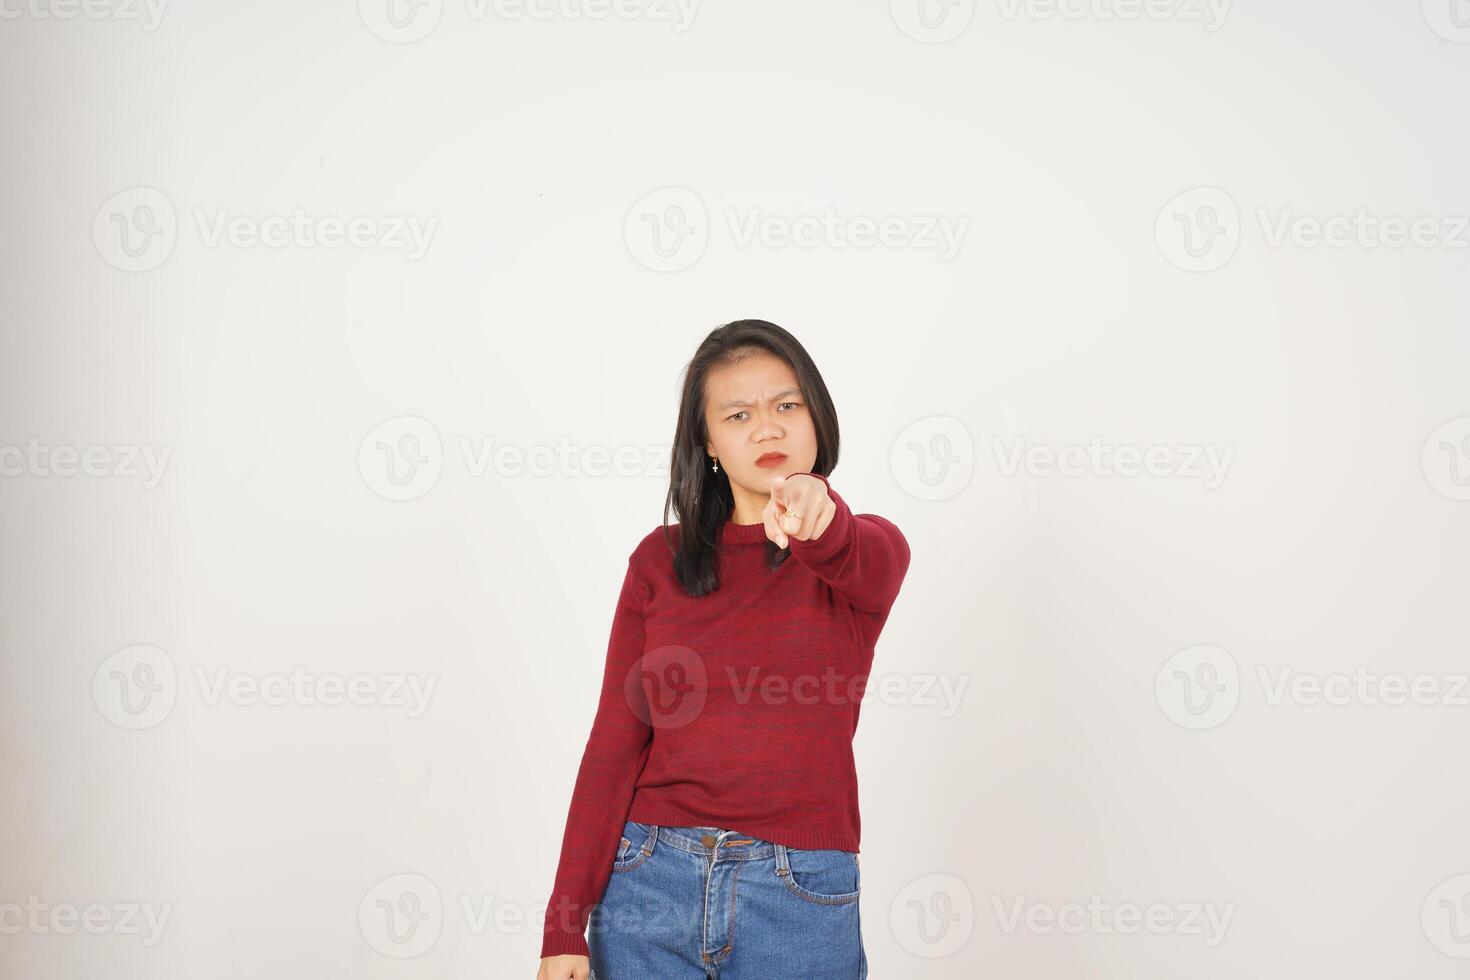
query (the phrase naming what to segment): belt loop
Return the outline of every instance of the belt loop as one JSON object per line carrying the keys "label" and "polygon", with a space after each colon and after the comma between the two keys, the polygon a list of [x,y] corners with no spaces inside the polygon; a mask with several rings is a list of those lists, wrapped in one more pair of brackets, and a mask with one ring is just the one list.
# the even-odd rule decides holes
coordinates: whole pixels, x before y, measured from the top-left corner
{"label": "belt loop", "polygon": [[777,876],[788,876],[790,872],[787,857],[787,850],[785,846],[779,843],[774,843],[775,859],[775,872]]}
{"label": "belt loop", "polygon": [[658,834],[658,825],[649,824],[650,833],[648,838],[640,848],[646,856],[651,856],[654,850],[655,844]]}

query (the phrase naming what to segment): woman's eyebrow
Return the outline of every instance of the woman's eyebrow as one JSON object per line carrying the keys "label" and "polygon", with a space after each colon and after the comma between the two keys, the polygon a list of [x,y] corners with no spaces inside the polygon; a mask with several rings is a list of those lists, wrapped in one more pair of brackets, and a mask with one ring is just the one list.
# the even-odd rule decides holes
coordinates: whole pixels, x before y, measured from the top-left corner
{"label": "woman's eyebrow", "polygon": [[[719,410],[723,410],[735,407],[749,407],[751,403],[744,400],[734,400],[721,403],[717,406]],[[794,394],[799,396],[800,392],[799,388],[787,388],[770,396],[770,400],[774,401]]]}

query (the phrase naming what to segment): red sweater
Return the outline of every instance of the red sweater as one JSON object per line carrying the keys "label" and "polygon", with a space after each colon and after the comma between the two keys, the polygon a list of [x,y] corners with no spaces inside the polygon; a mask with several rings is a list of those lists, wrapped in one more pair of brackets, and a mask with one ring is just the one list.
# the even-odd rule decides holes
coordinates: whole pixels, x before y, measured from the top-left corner
{"label": "red sweater", "polygon": [[725,523],[720,533],[717,591],[691,599],[678,582],[660,524],[631,553],[611,629],[600,699],[573,790],[554,887],[545,917],[541,956],[589,953],[584,934],[592,906],[603,897],[625,821],[674,826],[726,827],[795,848],[859,849],[860,814],[852,744],[874,648],[907,570],[910,555],[906,539],[891,522],[874,514],[853,514],[825,477],[821,478],[837,510],[825,531],[816,540],[789,539],[790,555],[774,573],[764,565],[765,525]]}

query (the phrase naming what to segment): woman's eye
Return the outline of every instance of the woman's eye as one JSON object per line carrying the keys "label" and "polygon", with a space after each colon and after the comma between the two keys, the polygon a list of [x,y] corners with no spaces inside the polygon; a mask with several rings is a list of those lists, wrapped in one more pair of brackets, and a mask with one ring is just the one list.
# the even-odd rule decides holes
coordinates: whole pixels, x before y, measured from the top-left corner
{"label": "woman's eye", "polygon": [[[777,408],[783,408],[788,405],[799,407],[801,403],[793,402],[786,402],[780,404]],[[735,420],[738,416],[747,414],[746,412],[742,411],[727,417],[727,420]]]}

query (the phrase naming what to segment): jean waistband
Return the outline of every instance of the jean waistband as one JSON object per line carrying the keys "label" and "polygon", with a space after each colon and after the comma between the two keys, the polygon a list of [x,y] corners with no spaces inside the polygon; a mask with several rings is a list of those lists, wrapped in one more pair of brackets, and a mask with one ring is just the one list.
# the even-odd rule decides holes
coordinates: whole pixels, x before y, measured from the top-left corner
{"label": "jean waistband", "polygon": [[652,845],[655,839],[658,843],[703,856],[715,855],[717,860],[755,860],[773,857],[780,848],[773,842],[729,828],[696,826],[673,826],[641,824],[650,828],[649,840],[645,842],[634,841],[634,845],[642,843]]}

